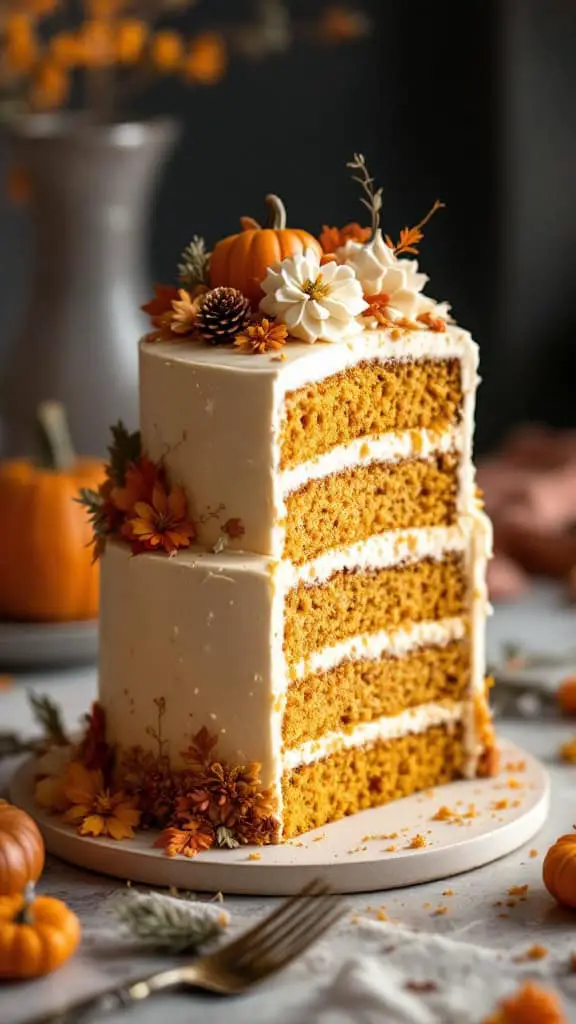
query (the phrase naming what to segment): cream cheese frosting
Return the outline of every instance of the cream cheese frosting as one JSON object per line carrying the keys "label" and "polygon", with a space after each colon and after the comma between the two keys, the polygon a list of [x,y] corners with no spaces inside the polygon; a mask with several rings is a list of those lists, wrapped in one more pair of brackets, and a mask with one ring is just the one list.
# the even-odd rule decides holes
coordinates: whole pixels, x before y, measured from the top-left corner
{"label": "cream cheese frosting", "polygon": [[[140,343],[141,429],[143,450],[154,460],[163,460],[172,479],[184,487],[198,530],[199,543],[213,548],[221,534],[221,523],[228,517],[241,518],[245,531],[243,538],[230,542],[231,550],[248,550],[281,558],[284,538],[280,521],[283,517],[285,489],[281,481],[279,439],[286,395],[295,389],[343,371],[364,360],[460,359],[464,404],[459,445],[462,452],[462,485],[468,494],[464,505],[469,506],[474,491],[473,470],[470,461],[474,415],[474,395],[477,382],[477,348],[467,332],[450,325],[446,332],[416,331],[395,339],[385,330],[360,332],[351,342],[336,345],[293,343],[285,346],[282,359],[269,354],[246,358],[226,346],[217,348],[190,343]],[[367,437],[366,444],[385,444],[384,438]],[[347,459],[352,452],[338,454]]]}

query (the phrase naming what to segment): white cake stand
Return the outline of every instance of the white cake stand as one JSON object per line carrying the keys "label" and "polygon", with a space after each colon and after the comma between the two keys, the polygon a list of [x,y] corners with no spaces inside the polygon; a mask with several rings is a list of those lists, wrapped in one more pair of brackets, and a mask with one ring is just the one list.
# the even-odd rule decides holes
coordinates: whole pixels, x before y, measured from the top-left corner
{"label": "white cake stand", "polygon": [[[133,841],[116,842],[111,839],[80,837],[73,828],[38,810],[33,801],[34,759],[27,760],[16,773],[11,784],[11,800],[36,818],[50,852],[78,866],[126,880],[163,887],[234,894],[287,895],[295,893],[311,878],[321,877],[338,893],[365,892],[388,889],[440,879],[477,868],[516,850],[534,836],[546,819],[549,803],[549,779],[542,765],[532,756],[506,740],[501,740],[503,770],[497,778],[456,782],[345,819],[278,846],[245,847],[235,850],[210,850],[193,859],[166,856],[162,850],[153,849],[154,832],[139,832]],[[461,817],[451,821],[434,821],[433,816],[444,805]],[[409,848],[414,836],[422,835],[427,843],[421,848]]]}

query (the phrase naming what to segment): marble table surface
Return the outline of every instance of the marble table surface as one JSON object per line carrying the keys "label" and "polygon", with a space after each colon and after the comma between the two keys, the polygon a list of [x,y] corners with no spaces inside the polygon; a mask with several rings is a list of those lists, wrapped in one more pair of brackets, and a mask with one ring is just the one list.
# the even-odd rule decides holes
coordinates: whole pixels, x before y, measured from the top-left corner
{"label": "marble table surface", "polygon": [[[496,998],[513,990],[525,976],[537,977],[560,993],[568,1020],[576,1022],[576,974],[570,969],[570,955],[576,952],[576,915],[556,907],[541,884],[542,857],[552,841],[576,822],[576,767],[559,764],[558,746],[576,732],[576,724],[560,719],[552,709],[535,719],[510,718],[499,721],[500,732],[536,754],[546,765],[552,778],[552,803],[549,818],[541,833],[526,847],[496,863],[452,879],[409,888],[348,898],[349,910],[340,924],[292,967],[250,995],[227,1000],[200,995],[167,995],[104,1017],[108,1024],[133,1021],[146,1024],[169,1019],[172,1024],[201,1020],[205,1024],[223,1024],[232,1018],[236,1024],[365,1024],[478,1024],[493,1009]],[[108,904],[121,883],[77,869],[49,857],[39,890],[66,899],[81,917],[84,937],[80,951],[61,971],[43,980],[0,987],[0,1021],[4,1024],[21,1024],[59,1007],[75,996],[84,996],[177,960],[149,954],[121,940]],[[532,649],[556,651],[576,647],[576,609],[565,607],[556,591],[540,587],[520,606],[498,609],[490,625],[489,646],[493,658],[503,642],[522,642]],[[0,694],[0,729],[33,730],[26,699],[27,686],[48,694],[63,705],[68,723],[75,724],[96,692],[95,669],[17,676],[13,686]],[[272,898],[224,897],[233,934],[267,913],[278,901]],[[528,884],[527,899],[510,908],[494,905],[506,900],[509,887]],[[547,948],[547,956],[537,961],[522,960],[523,953],[536,943]],[[0,792],[5,786],[13,763],[0,762]],[[377,907],[385,906],[388,921],[377,920]],[[440,905],[449,907],[447,913],[434,913]]]}

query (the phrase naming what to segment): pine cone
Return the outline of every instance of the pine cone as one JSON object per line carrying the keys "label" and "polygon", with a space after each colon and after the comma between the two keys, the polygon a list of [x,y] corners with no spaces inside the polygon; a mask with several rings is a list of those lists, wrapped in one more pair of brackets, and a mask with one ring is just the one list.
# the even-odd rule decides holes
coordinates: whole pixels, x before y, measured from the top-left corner
{"label": "pine cone", "polygon": [[220,286],[210,291],[206,294],[196,318],[196,327],[199,333],[211,344],[215,345],[227,343],[246,326],[249,320],[251,309],[249,299],[238,290],[231,287]]}

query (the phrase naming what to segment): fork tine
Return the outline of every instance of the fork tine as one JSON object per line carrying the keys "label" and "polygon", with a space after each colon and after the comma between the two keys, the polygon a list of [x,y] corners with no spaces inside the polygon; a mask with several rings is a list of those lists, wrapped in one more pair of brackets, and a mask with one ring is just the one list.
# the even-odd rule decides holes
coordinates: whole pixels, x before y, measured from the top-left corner
{"label": "fork tine", "polygon": [[298,893],[283,901],[277,909],[250,929],[243,933],[223,950],[220,954],[231,952],[236,953],[257,938],[269,935],[270,925],[275,925],[280,921],[291,918],[296,907],[301,908],[307,897],[316,898],[325,891],[319,879],[313,879]]}
{"label": "fork tine", "polygon": [[279,970],[286,966],[312,945],[336,923],[343,915],[346,911],[346,905],[342,904],[333,909],[317,922],[316,926],[308,929],[304,932],[294,937],[290,946],[281,958],[276,960],[274,966],[274,970]]}
{"label": "fork tine", "polygon": [[259,951],[265,950],[277,941],[282,935],[290,933],[295,924],[303,917],[307,919],[313,915],[312,908],[318,908],[320,901],[328,895],[325,886],[306,898],[291,900],[286,905],[286,913],[274,920],[270,918],[264,921],[262,928],[256,929],[241,938],[248,941],[242,941],[242,948],[236,951],[236,955],[244,960],[257,955]]}
{"label": "fork tine", "polygon": [[299,941],[299,937],[309,931],[313,931],[318,923],[319,926],[343,902],[333,896],[326,896],[316,900],[314,905],[308,905],[302,913],[295,918],[291,919],[290,924],[282,929],[276,928],[275,933],[269,940],[269,949],[279,950],[295,942]]}

